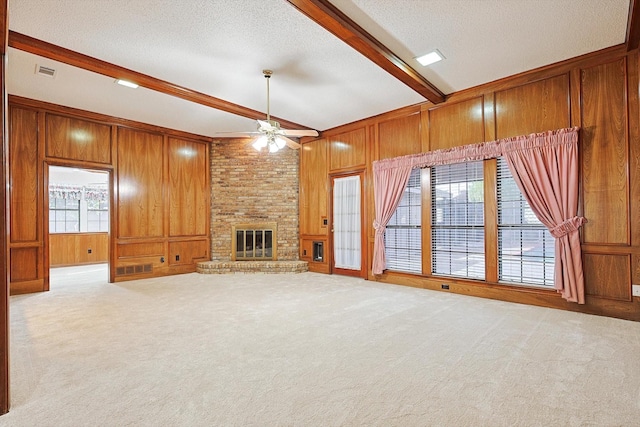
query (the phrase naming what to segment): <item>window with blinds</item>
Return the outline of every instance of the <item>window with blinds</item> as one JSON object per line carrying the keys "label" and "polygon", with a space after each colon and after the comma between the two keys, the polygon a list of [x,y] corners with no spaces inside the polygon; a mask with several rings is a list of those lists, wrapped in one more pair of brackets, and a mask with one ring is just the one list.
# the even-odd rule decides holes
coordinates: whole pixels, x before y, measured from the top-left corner
{"label": "window with blinds", "polygon": [[421,169],[413,169],[410,178],[399,205],[386,228],[385,238],[386,269],[396,271],[415,273],[422,273],[421,228]]}
{"label": "window with blinds", "polygon": [[553,288],[555,251],[553,238],[548,230],[536,217],[514,181],[505,159],[501,156],[498,160],[497,173],[498,231],[499,280],[503,282],[539,286],[547,288]]}
{"label": "window with blinds", "polygon": [[432,274],[477,279],[485,279],[484,216],[484,194],[483,161],[437,166],[431,168],[432,232]]}

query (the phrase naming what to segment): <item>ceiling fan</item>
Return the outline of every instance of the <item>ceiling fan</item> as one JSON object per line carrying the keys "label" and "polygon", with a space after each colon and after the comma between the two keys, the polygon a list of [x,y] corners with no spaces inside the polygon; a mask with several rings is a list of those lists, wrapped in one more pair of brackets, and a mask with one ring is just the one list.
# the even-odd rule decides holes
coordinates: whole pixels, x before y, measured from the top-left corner
{"label": "ceiling fan", "polygon": [[277,121],[271,120],[270,113],[269,81],[273,72],[270,70],[263,70],[263,74],[266,79],[267,85],[267,105],[266,120],[257,120],[258,127],[257,131],[251,132],[227,132],[217,133],[217,135],[227,137],[255,137],[252,146],[259,151],[267,147],[269,152],[275,152],[287,146],[294,149],[300,149],[300,144],[289,137],[318,136],[318,132],[314,130],[298,130],[282,129]]}

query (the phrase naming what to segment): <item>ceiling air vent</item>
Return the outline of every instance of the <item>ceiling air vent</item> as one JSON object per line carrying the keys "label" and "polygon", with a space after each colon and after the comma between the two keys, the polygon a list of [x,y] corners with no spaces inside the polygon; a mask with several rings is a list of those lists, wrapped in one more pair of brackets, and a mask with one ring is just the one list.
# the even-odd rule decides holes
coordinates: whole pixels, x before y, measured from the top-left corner
{"label": "ceiling air vent", "polygon": [[51,78],[54,78],[56,74],[56,70],[52,68],[47,67],[40,65],[36,65],[36,74],[39,75]]}

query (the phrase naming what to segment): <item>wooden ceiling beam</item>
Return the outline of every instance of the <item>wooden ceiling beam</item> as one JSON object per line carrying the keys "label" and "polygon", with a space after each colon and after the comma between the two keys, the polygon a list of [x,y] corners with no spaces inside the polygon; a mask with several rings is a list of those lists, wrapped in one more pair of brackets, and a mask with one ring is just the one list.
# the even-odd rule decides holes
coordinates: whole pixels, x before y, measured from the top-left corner
{"label": "wooden ceiling beam", "polygon": [[286,0],[308,17],[372,61],[434,104],[442,103],[446,98],[444,94],[392,51],[357,24],[350,18],[326,0]]}
{"label": "wooden ceiling beam", "polygon": [[640,44],[640,0],[631,0],[629,8],[628,21],[626,36],[626,40],[627,52],[638,48]]}
{"label": "wooden ceiling beam", "polygon": [[[95,58],[19,33],[9,30],[8,44],[10,47],[93,72],[116,79],[122,79],[134,82],[140,86],[162,93],[180,98],[188,101],[247,118],[264,120],[267,114],[178,85]],[[271,119],[278,121],[284,129],[309,129],[308,127],[277,117]]]}

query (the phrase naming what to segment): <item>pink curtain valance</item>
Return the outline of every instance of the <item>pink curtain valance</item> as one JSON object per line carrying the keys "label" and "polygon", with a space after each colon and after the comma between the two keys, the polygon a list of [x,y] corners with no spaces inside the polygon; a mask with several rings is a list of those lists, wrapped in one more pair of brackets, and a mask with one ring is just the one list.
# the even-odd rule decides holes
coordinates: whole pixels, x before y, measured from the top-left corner
{"label": "pink curtain valance", "polygon": [[373,162],[373,171],[409,167],[413,169],[449,164],[482,160],[503,156],[507,152],[515,150],[526,150],[542,146],[555,146],[570,143],[577,143],[579,127],[573,127],[540,133],[536,133],[524,136],[519,136],[498,140],[444,149],[381,160]]}
{"label": "pink curtain valance", "polygon": [[382,160],[373,162],[375,215],[374,227],[376,231],[374,243],[373,274],[381,274],[385,267],[385,257],[384,232],[399,203],[408,182],[412,169],[448,164],[482,160],[504,156],[518,187],[540,221],[548,228],[555,239],[556,259],[554,282],[555,289],[568,301],[584,304],[584,282],[578,228],[586,222],[585,218],[577,216],[578,186],[578,158],[577,154],[578,128],[574,127],[452,148]]}

